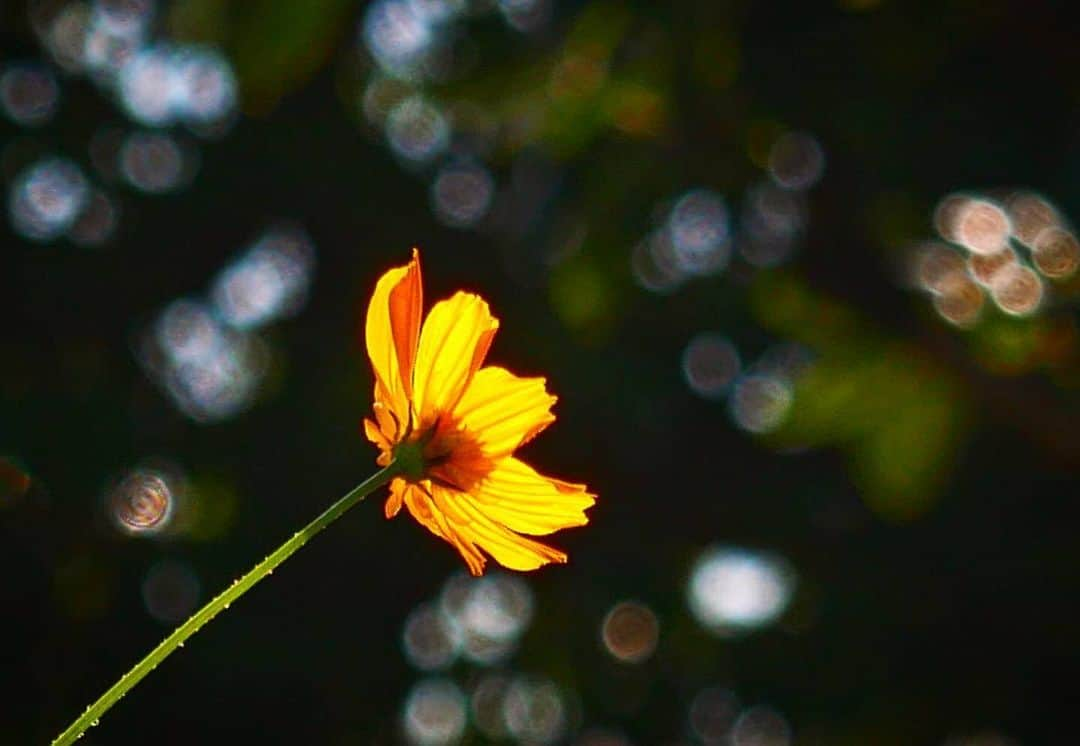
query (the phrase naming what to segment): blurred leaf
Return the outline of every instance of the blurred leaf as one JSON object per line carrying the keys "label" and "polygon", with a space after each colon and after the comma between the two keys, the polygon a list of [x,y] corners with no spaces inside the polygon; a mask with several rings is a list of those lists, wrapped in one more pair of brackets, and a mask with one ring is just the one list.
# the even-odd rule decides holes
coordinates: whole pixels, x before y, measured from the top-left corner
{"label": "blurred leaf", "polygon": [[890,340],[859,322],[855,316],[838,302],[818,295],[792,276],[762,275],[752,290],[755,308],[764,325],[812,348],[820,358],[796,382],[796,394],[785,424],[770,439],[784,447],[836,445],[846,451],[851,459],[853,476],[869,507],[885,519],[901,521],[916,518],[928,509],[942,488],[955,456],[957,443],[964,428],[966,402],[949,372],[931,362],[916,346]]}
{"label": "blurred leaf", "polygon": [[567,325],[594,341],[600,341],[608,336],[616,315],[615,302],[615,291],[610,280],[610,273],[604,273],[584,259],[562,264],[554,274],[551,281],[551,300],[556,312]]}
{"label": "blurred leaf", "polygon": [[[872,509],[887,519],[901,521],[916,518],[928,509],[942,490],[953,463],[962,426],[962,414],[956,393],[941,385],[941,378],[916,375],[907,378],[894,376],[890,369],[889,376],[913,387],[892,401],[891,413],[881,418],[877,428],[852,444],[854,477]],[[904,357],[896,356],[889,365],[892,370],[904,367]]]}
{"label": "blurred leaf", "polygon": [[235,30],[229,46],[240,80],[245,107],[249,112],[262,113],[272,109],[280,98],[304,83],[325,63],[343,36],[351,32],[354,3],[343,0],[309,0],[302,2],[287,0],[255,0],[234,6],[236,14],[233,19]]}
{"label": "blurred leaf", "polygon": [[228,9],[224,0],[179,0],[170,6],[167,21],[171,37],[183,41],[194,41],[222,45],[226,42],[229,29],[228,18]]}
{"label": "blurred leaf", "polygon": [[[666,131],[670,118],[668,89],[670,74],[668,38],[662,34],[630,31],[637,19],[624,5],[598,3],[587,6],[574,22],[562,48],[543,61],[493,67],[464,81],[443,87],[442,94],[451,104],[479,105],[503,124],[504,143],[512,152],[532,143],[543,143],[560,158],[568,160],[577,156],[613,129],[634,138],[655,138]],[[624,56],[622,46],[640,41],[640,49]]]}

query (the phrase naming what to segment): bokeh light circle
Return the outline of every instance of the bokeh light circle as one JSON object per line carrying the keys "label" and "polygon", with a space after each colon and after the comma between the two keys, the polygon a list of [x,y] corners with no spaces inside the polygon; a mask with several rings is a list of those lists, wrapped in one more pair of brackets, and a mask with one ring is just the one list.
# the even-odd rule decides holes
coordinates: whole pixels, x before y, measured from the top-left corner
{"label": "bokeh light circle", "polygon": [[412,611],[406,621],[403,632],[403,645],[406,656],[412,665],[421,670],[430,671],[446,668],[455,660],[461,647],[460,637],[455,627],[446,617],[437,604],[422,604]]}
{"label": "bokeh light circle", "polygon": [[617,660],[624,663],[640,663],[650,658],[656,649],[659,637],[659,622],[652,610],[640,602],[626,601],[616,604],[605,616],[601,625],[601,640],[606,651]]}
{"label": "bokeh light circle", "polygon": [[999,205],[984,199],[969,199],[956,211],[950,231],[957,242],[972,252],[985,255],[998,253],[1006,248],[1011,229],[1011,224],[1007,214]]}
{"label": "bokeh light circle", "polygon": [[110,514],[117,526],[128,534],[144,534],[160,532],[167,526],[174,510],[175,498],[168,476],[157,471],[140,469],[132,472],[111,490],[107,501]]}
{"label": "bokeh light circle", "polygon": [[185,183],[186,178],[184,154],[177,142],[169,135],[155,132],[135,132],[125,139],[120,152],[120,164],[122,173],[129,183],[140,190],[152,194],[159,194],[174,191]]}
{"label": "bokeh light circle", "polygon": [[771,148],[768,163],[770,174],[779,185],[789,189],[804,190],[816,185],[823,173],[825,165],[824,152],[816,138],[805,132],[789,132],[781,136]]}
{"label": "bokeh light circle", "polygon": [[739,712],[738,698],[731,690],[721,687],[709,687],[697,693],[692,700],[689,711],[689,722],[692,733],[703,743],[718,746],[730,746],[730,732]]}
{"label": "bokeh light circle", "polygon": [[684,351],[682,360],[683,374],[690,388],[700,396],[711,399],[720,399],[740,373],[741,362],[738,350],[728,339],[721,335],[713,333],[701,333],[693,338]]}
{"label": "bokeh light circle", "polygon": [[938,292],[967,271],[965,261],[957,251],[939,242],[929,242],[918,247],[915,251],[912,272],[914,284],[927,291]]}
{"label": "bokeh light circle", "polygon": [[668,221],[668,230],[675,259],[683,271],[690,274],[708,274],[720,271],[727,265],[730,253],[730,216],[724,200],[717,194],[708,190],[700,189],[688,192],[677,201],[671,211]]}
{"label": "bokeh light circle", "polygon": [[1031,253],[1033,262],[1038,270],[1046,277],[1059,279],[1068,277],[1075,273],[1080,265],[1080,244],[1072,233],[1057,227],[1047,227],[1038,234],[1033,241]]}
{"label": "bokeh light circle", "polygon": [[1018,316],[1030,315],[1037,310],[1042,300],[1044,289],[1043,282],[1035,272],[1026,266],[1016,264],[1005,267],[995,274],[991,287],[992,298],[1000,309],[1008,314]]}
{"label": "bokeh light circle", "polygon": [[979,285],[966,275],[956,275],[951,282],[942,285],[933,297],[933,304],[939,315],[947,321],[959,327],[969,327],[975,324],[980,317],[985,301],[985,296]]}
{"label": "bokeh light circle", "polygon": [[772,622],[787,608],[794,590],[795,577],[791,567],[782,558],[769,553],[730,547],[715,547],[703,553],[694,564],[687,589],[687,596],[690,610],[700,624],[711,631],[722,634],[759,628]]}
{"label": "bokeh light circle", "polygon": [[51,120],[58,107],[60,90],[55,76],[51,70],[44,65],[36,63],[25,63],[8,65],[0,75],[0,108],[6,116],[16,123],[23,126],[39,126]]}
{"label": "bokeh light circle", "polygon": [[993,279],[999,271],[1007,266],[1018,263],[1018,257],[1015,251],[1009,246],[1001,251],[990,254],[982,254],[972,253],[967,260],[967,272],[976,282],[985,287],[991,287]]}
{"label": "bokeh light circle", "polygon": [[731,746],[791,746],[791,729],[785,717],[775,709],[765,706],[755,706],[740,713],[732,728],[730,740]]}
{"label": "bokeh light circle", "polygon": [[19,174],[12,185],[9,200],[9,209],[14,229],[28,239],[42,241],[54,239],[66,233],[82,211],[90,192],[88,183],[79,167],[69,160],[58,158],[49,158],[38,162]]}
{"label": "bokeh light circle", "polygon": [[508,687],[504,703],[504,716],[508,732],[521,742],[536,744],[548,744],[559,740],[564,734],[567,724],[565,705],[559,688],[552,681],[517,678]]}
{"label": "bokeh light circle", "polygon": [[736,381],[729,402],[729,409],[732,419],[740,428],[753,433],[767,433],[779,427],[785,418],[794,399],[793,389],[786,377],[764,372],[744,376]]}
{"label": "bokeh light circle", "polygon": [[1049,228],[1058,226],[1060,221],[1057,211],[1047,200],[1033,193],[1027,191],[1012,195],[1006,202],[1006,209],[1011,220],[1014,235],[1022,242],[1030,246],[1034,244],[1040,233]]}
{"label": "bokeh light circle", "polygon": [[403,100],[392,109],[387,118],[387,136],[394,152],[409,161],[420,163],[429,162],[445,150],[449,142],[450,132],[449,123],[441,110],[421,96],[417,95]]}
{"label": "bokeh light circle", "polygon": [[423,680],[414,686],[407,697],[402,714],[404,732],[409,743],[419,746],[439,746],[456,742],[464,732],[467,720],[466,699],[459,687],[452,681],[440,678]]}
{"label": "bokeh light circle", "polygon": [[365,45],[381,68],[387,73],[403,77],[409,77],[416,74],[420,65],[437,37],[430,23],[417,9],[414,5],[406,0],[377,0],[366,9],[361,28],[361,35]]}
{"label": "bokeh light circle", "polygon": [[446,164],[439,171],[432,186],[432,199],[434,211],[439,220],[449,226],[461,228],[473,226],[487,214],[494,194],[494,183],[488,170],[481,165],[470,162]]}

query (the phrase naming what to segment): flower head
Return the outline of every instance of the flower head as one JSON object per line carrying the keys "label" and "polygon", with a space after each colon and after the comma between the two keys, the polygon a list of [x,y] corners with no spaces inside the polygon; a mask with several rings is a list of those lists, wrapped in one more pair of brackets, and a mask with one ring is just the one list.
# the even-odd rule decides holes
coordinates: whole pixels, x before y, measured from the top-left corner
{"label": "flower head", "polygon": [[584,512],[595,500],[585,487],[542,475],[514,456],[514,452],[556,419],[550,410],[557,398],[547,392],[544,378],[521,378],[500,367],[482,365],[499,324],[481,297],[462,291],[436,304],[422,322],[422,283],[418,251],[414,250],[410,264],[387,271],[378,282],[368,308],[365,333],[367,350],[375,372],[374,419],[364,419],[365,435],[380,448],[377,464],[397,463],[400,475],[392,479],[384,513],[390,519],[404,506],[421,525],[459,550],[473,575],[481,575],[488,554],[503,566],[517,570],[531,570],[551,562],[566,562],[567,554],[525,536],[546,534],[589,522]]}

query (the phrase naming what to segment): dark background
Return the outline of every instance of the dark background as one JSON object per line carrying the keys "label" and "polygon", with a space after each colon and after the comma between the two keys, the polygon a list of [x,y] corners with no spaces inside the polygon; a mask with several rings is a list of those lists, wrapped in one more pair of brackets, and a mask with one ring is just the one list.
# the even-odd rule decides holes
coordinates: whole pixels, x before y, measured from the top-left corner
{"label": "dark background", "polygon": [[[178,560],[198,578],[202,603],[376,467],[359,425],[370,410],[371,373],[362,350],[362,313],[377,276],[421,246],[428,303],[464,287],[484,295],[503,322],[490,361],[550,380],[560,420],[524,452],[542,471],[587,483],[599,496],[588,526],[552,537],[572,561],[527,575],[536,615],[505,670],[551,678],[575,705],[565,742],[598,726],[635,744],[700,743],[687,717],[696,692],[717,685],[783,713],[798,744],[1070,743],[1075,737],[1078,480],[1076,303],[1067,283],[1033,316],[1015,320],[989,308],[973,330],[950,327],[897,271],[911,245],[933,236],[933,206],[951,191],[1036,190],[1071,218],[1080,195],[1078,45],[1057,4],[1040,2],[558,3],[535,29],[515,31],[493,10],[451,23],[465,65],[416,86],[449,108],[464,100],[495,124],[495,146],[476,150],[499,190],[492,213],[467,230],[442,225],[428,196],[436,167],[398,158],[357,103],[375,67],[357,36],[363,3],[196,0],[157,7],[154,38],[217,43],[235,67],[241,108],[228,130],[212,138],[168,128],[200,154],[192,183],[169,194],[148,194],[93,169],[87,145],[101,128],[140,129],[106,89],[80,74],[59,71],[60,109],[33,129],[0,119],[0,147],[5,191],[29,162],[54,153],[73,159],[120,207],[115,233],[100,247],[26,239],[5,219],[0,230],[0,458],[5,482],[0,504],[1,743],[45,743],[174,626],[149,615],[139,588],[158,560]],[[404,515],[387,523],[376,498],[346,516],[188,644],[106,715],[87,743],[394,743],[402,741],[400,710],[419,674],[400,649],[403,620],[462,565],[454,552]],[[178,409],[138,362],[138,339],[171,300],[203,294],[217,272],[265,228],[285,219],[308,233],[317,257],[308,303],[294,316],[264,328],[272,370],[250,408],[215,423],[198,423]],[[726,270],[657,294],[636,283],[630,255],[675,199],[693,187],[716,191],[736,214],[750,187],[768,176],[754,150],[788,130],[811,132],[825,152],[824,177],[805,194],[808,223],[791,260],[763,270],[734,258]],[[732,422],[728,400],[701,398],[686,384],[681,359],[688,342],[703,330],[724,334],[749,363],[772,346],[793,341],[812,359],[784,425],[759,437]],[[783,555],[799,578],[788,610],[774,623],[737,637],[711,635],[687,612],[686,584],[696,556],[716,543]],[[169,461],[229,516],[208,538],[177,531],[134,537],[117,530],[106,508],[109,485],[150,458]],[[662,112],[644,131],[603,119],[600,98],[554,99],[546,81],[568,57],[604,47],[605,85],[635,80]],[[598,639],[602,618],[621,599],[646,603],[661,621],[657,652],[638,666],[614,662]],[[51,59],[21,3],[0,9],[0,62]],[[1019,362],[1009,341],[1053,333],[1063,341],[1050,352],[1032,344]],[[532,137],[513,136],[518,100],[540,121]],[[459,661],[447,674],[468,692],[483,667]]]}

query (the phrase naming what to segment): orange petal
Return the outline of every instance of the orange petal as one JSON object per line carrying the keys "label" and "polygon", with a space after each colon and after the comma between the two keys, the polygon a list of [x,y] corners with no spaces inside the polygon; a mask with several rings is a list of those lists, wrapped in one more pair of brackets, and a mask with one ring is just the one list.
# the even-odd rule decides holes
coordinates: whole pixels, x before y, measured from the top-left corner
{"label": "orange petal", "polygon": [[403,435],[403,428],[408,422],[400,422],[384,403],[376,400],[373,404],[373,411],[378,428],[381,432],[386,440],[391,443],[396,443],[401,435]]}
{"label": "orange petal", "polygon": [[[384,403],[400,424],[406,422],[409,415],[409,389],[404,382],[410,371],[403,366],[400,350],[408,345],[409,339],[415,339],[415,334],[410,334],[407,321],[413,302],[413,294],[419,296],[420,273],[418,257],[416,252],[408,265],[389,270],[380,278],[370,300],[365,325],[365,341],[376,379],[376,399]],[[392,317],[392,297],[397,299],[394,310],[400,317],[396,323]],[[412,356],[405,356],[405,362],[412,366]],[[401,284],[405,286],[403,290],[396,291]],[[398,336],[402,337],[401,342],[396,341]]]}
{"label": "orange petal", "polygon": [[411,515],[423,526],[440,538],[444,539],[456,548],[465,560],[472,575],[481,575],[486,561],[476,547],[459,535],[436,507],[430,495],[430,483],[427,488],[409,484],[404,494],[404,502]]}
{"label": "orange petal", "polygon": [[397,478],[391,480],[388,497],[384,505],[384,513],[387,519],[393,518],[400,511],[404,495],[408,485],[403,479]]}
{"label": "orange petal", "polygon": [[423,303],[422,296],[422,282],[418,250],[414,248],[412,257],[405,276],[390,292],[389,301],[390,322],[392,329],[402,384],[406,396],[412,397],[412,378],[420,330]]}
{"label": "orange petal", "polygon": [[550,410],[557,399],[546,391],[544,378],[521,378],[500,367],[489,366],[478,370],[454,410],[454,421],[477,441],[483,454],[491,459],[508,455],[556,419]]}
{"label": "orange petal", "polygon": [[364,433],[368,440],[383,450],[390,448],[390,444],[383,432],[376,423],[366,417],[363,421]]}
{"label": "orange petal", "polygon": [[437,303],[428,314],[421,331],[414,372],[414,397],[422,426],[430,425],[441,415],[452,410],[482,364],[498,326],[498,320],[491,315],[487,303],[474,294],[459,292],[451,298]]}

